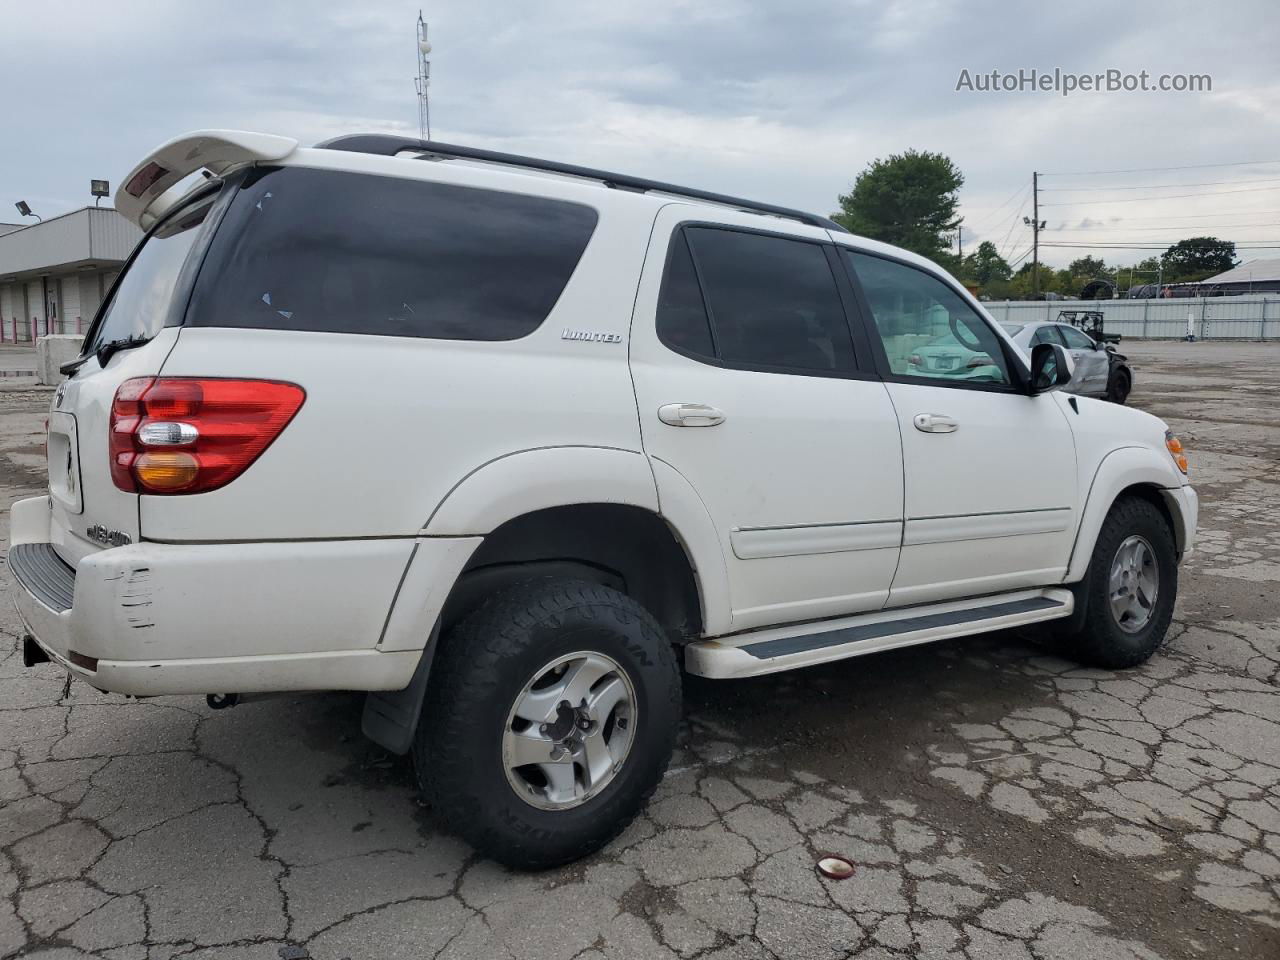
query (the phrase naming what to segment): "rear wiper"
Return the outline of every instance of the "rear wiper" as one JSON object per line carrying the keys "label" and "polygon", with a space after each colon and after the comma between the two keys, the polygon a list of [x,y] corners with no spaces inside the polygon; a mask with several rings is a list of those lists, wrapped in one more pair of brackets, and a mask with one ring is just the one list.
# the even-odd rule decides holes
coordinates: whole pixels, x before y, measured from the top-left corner
{"label": "rear wiper", "polygon": [[107,341],[98,345],[94,353],[101,366],[105,366],[112,356],[118,351],[144,345],[153,339],[149,336],[132,336]]}
{"label": "rear wiper", "polygon": [[117,351],[143,345],[149,342],[152,338],[148,336],[131,336],[124,338],[120,338],[100,343],[93,352],[85,354],[60,366],[59,371],[65,376],[72,377],[91,356],[98,358],[100,366],[104,366]]}
{"label": "rear wiper", "polygon": [[59,370],[62,375],[69,377],[74,375],[82,365],[86,362],[90,355],[84,355],[59,366]]}

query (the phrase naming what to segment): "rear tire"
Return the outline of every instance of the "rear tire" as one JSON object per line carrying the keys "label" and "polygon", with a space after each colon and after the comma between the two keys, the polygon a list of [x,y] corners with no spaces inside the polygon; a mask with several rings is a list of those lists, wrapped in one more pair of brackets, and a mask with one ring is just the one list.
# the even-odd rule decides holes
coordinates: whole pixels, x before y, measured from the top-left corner
{"label": "rear tire", "polygon": [[[631,821],[659,784],[673,750],[681,709],[680,673],[672,647],[660,626],[647,611],[621,592],[584,580],[546,578],[515,586],[497,595],[448,633],[437,655],[426,705],[413,745],[414,768],[423,794],[446,823],[484,855],[516,868],[542,869],[572,861],[603,847]],[[518,763],[531,755],[537,762]]]}
{"label": "rear tire", "polygon": [[1123,497],[1113,505],[1098,535],[1081,593],[1087,608],[1078,629],[1061,636],[1063,653],[1087,664],[1108,669],[1125,669],[1147,661],[1164,641],[1176,601],[1178,575],[1176,545],[1167,518],[1153,503],[1138,497]]}

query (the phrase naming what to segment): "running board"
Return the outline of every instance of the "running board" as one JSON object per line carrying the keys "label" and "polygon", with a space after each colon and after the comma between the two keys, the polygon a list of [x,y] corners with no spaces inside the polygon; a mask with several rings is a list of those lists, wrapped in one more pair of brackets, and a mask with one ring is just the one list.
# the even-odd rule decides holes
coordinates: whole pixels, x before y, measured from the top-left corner
{"label": "running board", "polygon": [[685,647],[685,668],[694,675],[717,679],[756,676],[893,649],[1068,617],[1074,610],[1074,597],[1068,589],[1046,588],[876,612],[814,623],[795,624],[691,643]]}

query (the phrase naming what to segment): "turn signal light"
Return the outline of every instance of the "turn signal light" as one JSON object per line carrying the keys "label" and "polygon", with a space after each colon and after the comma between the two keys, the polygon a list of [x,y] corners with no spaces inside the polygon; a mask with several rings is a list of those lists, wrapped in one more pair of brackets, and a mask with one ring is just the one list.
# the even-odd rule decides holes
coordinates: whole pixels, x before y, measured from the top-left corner
{"label": "turn signal light", "polygon": [[127,379],[117,390],[112,407],[109,444],[111,474],[116,487],[127,492],[155,494],[185,494],[207,492],[226,485],[245,471],[283,431],[302,405],[306,393],[296,384],[264,380],[164,377]]}
{"label": "turn signal light", "polygon": [[199,476],[200,463],[191,453],[148,452],[139,455],[133,463],[133,472],[141,487],[151,491],[181,491],[191,486]]}
{"label": "turn signal light", "polygon": [[1185,454],[1182,442],[1170,431],[1166,431],[1166,435],[1165,440],[1167,448],[1181,472],[1187,475],[1189,467],[1188,460]]}

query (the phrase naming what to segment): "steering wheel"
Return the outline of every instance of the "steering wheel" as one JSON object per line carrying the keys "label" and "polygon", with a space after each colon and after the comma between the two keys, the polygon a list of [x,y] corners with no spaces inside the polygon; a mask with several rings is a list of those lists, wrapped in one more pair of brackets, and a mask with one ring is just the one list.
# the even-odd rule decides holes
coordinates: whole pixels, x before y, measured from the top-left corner
{"label": "steering wheel", "polygon": [[969,336],[962,334],[960,325],[954,316],[948,315],[948,321],[950,329],[953,336],[963,347],[974,352],[980,353],[987,352],[978,338]]}

